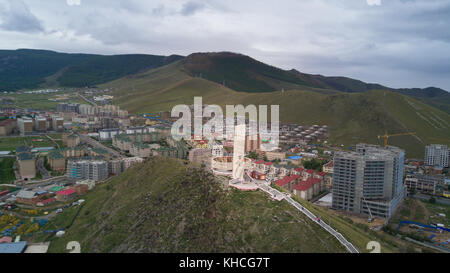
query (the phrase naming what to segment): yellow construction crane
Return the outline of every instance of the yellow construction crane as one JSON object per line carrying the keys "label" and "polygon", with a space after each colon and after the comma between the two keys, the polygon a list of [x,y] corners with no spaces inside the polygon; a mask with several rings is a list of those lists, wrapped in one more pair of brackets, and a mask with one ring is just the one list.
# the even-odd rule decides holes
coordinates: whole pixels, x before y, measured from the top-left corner
{"label": "yellow construction crane", "polygon": [[385,132],[385,135],[378,136],[378,139],[383,138],[384,140],[384,147],[388,146],[388,141],[389,137],[403,136],[412,135],[416,135],[416,133],[414,132],[405,133],[397,134],[388,134],[387,129]]}

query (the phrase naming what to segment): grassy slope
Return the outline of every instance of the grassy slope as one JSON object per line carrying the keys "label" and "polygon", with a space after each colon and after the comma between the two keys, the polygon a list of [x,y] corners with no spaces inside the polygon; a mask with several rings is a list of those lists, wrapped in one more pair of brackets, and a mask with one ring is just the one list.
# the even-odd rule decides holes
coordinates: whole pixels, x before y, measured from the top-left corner
{"label": "grassy slope", "polygon": [[[50,252],[64,252],[66,243],[75,240],[80,242],[82,252],[341,252],[345,251],[336,240],[286,203],[272,201],[260,192],[245,193],[234,190],[226,191],[222,190],[212,176],[190,165],[186,167],[181,161],[165,158],[157,158],[137,166],[109,182],[98,186],[84,198],[86,202],[73,226],[69,229],[63,238],[53,239],[50,248]],[[62,216],[58,216],[55,221],[59,221]]]}
{"label": "grassy slope", "polygon": [[351,145],[360,142],[379,144],[383,142],[376,137],[387,129],[389,133],[402,133],[412,131],[417,132],[418,138],[411,136],[394,137],[390,139],[390,144],[399,146],[406,149],[409,157],[423,157],[425,143],[437,143],[450,144],[450,115],[411,98],[389,91],[370,91],[363,93],[345,93],[325,94],[307,90],[289,90],[288,92],[252,93],[237,92],[210,81],[198,78],[193,78],[184,73],[181,62],[177,62],[150,72],[108,83],[105,87],[116,87],[117,103],[132,112],[137,113],[167,111],[177,104],[193,104],[193,96],[203,96],[203,103],[218,104],[222,106],[230,104],[280,105],[280,117],[282,121],[304,124],[328,124],[332,130],[331,141],[336,144]]}

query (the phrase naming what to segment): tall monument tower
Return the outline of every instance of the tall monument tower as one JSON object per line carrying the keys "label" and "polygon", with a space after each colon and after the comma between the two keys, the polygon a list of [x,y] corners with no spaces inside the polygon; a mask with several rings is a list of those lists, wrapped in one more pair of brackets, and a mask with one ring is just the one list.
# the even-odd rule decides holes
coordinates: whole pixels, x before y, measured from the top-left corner
{"label": "tall monument tower", "polygon": [[234,138],[233,161],[233,179],[243,181],[244,171],[244,164],[245,148],[246,124],[243,124],[235,126]]}

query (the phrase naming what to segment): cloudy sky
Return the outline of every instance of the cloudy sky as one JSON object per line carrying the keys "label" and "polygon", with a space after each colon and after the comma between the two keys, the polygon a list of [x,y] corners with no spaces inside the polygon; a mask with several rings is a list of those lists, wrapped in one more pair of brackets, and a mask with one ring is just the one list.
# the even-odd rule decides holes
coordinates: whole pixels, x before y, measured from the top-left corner
{"label": "cloudy sky", "polygon": [[418,87],[437,86],[450,91],[450,0],[221,0],[44,0],[0,0],[0,49],[30,48],[47,49],[65,52],[113,54],[138,53],[167,55],[174,54],[187,55],[194,52],[231,51],[245,54],[264,62],[286,69],[294,68],[303,72],[333,76],[349,76],[369,82],[376,82],[392,87]]}

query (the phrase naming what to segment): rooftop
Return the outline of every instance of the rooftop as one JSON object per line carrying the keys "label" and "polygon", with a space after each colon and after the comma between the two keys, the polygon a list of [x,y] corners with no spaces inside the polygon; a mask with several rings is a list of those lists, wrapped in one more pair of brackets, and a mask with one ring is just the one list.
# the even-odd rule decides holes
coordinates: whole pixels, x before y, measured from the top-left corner
{"label": "rooftop", "polygon": [[19,161],[32,160],[34,159],[32,154],[28,152],[23,152],[25,153],[21,153],[17,155],[17,157]]}
{"label": "rooftop", "polygon": [[48,156],[49,158],[53,160],[60,159],[64,159],[64,157],[62,153],[58,151],[53,151],[49,153]]}
{"label": "rooftop", "polygon": [[58,195],[62,195],[65,196],[70,195],[76,192],[76,191],[70,188],[69,189],[63,190],[57,192]]}
{"label": "rooftop", "polygon": [[25,241],[21,241],[23,242],[5,243],[0,244],[0,253],[14,253],[12,254],[22,253],[25,249],[27,245],[27,242]]}
{"label": "rooftop", "polygon": [[16,153],[30,152],[32,150],[27,146],[18,146],[16,149]]}
{"label": "rooftop", "polygon": [[293,188],[294,190],[305,191],[311,188],[313,184],[312,183],[311,181],[307,180],[308,181],[303,181],[298,184]]}
{"label": "rooftop", "polygon": [[22,190],[18,192],[17,197],[19,198],[30,199],[35,197],[36,196],[36,192],[32,191],[31,191]]}

